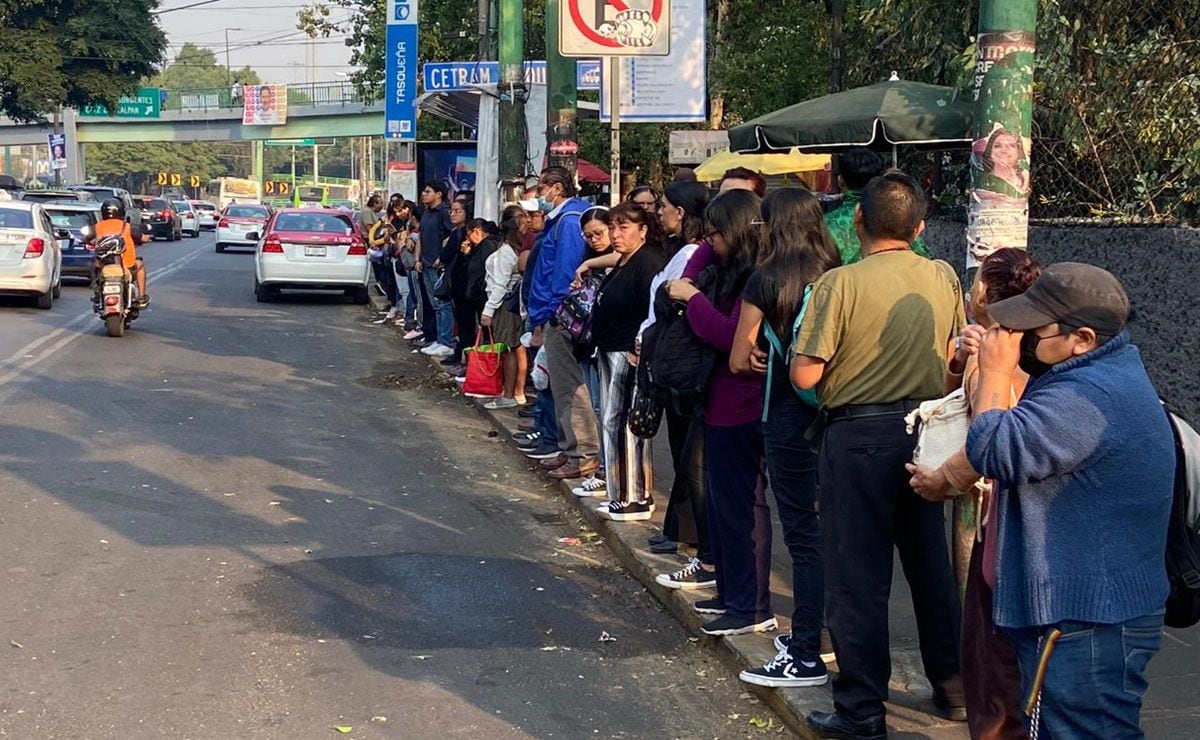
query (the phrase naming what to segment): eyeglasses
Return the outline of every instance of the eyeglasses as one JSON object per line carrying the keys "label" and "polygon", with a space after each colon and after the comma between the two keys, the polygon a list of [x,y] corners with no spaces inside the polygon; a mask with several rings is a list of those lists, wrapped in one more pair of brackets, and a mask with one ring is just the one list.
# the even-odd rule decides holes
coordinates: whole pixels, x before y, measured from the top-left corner
{"label": "eyeglasses", "polygon": [[589,241],[597,241],[603,238],[607,234],[607,230],[596,230],[598,231],[584,232],[584,237]]}
{"label": "eyeglasses", "polygon": [[712,240],[714,236],[721,234],[721,231],[717,229],[713,229],[703,234],[703,238],[710,241]]}

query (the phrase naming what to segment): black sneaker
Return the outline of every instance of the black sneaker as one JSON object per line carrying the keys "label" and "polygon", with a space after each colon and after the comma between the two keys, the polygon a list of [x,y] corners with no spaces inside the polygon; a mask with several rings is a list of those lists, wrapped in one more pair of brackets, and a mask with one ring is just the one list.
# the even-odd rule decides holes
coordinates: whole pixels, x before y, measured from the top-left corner
{"label": "black sneaker", "polygon": [[525,419],[534,418],[537,412],[534,404],[531,403],[521,408],[518,412],[518,416]]}
{"label": "black sneaker", "polygon": [[932,702],[942,716],[952,721],[959,722],[965,722],[967,719],[967,712],[964,700],[961,696],[951,697],[944,692],[935,689],[932,699]]}
{"label": "black sneaker", "polygon": [[540,433],[536,432],[518,432],[510,435],[518,447],[531,447],[536,446],[540,437]]}
{"label": "black sneaker", "polygon": [[716,584],[715,572],[705,569],[699,559],[693,557],[685,567],[673,573],[667,574],[660,574],[655,578],[658,584],[667,588],[682,590],[694,590],[706,588],[714,588]]}
{"label": "black sneaker", "polygon": [[805,661],[795,661],[785,648],[777,654],[775,658],[760,668],[742,671],[739,675],[740,680],[755,685],[773,688],[821,686],[828,682],[829,676],[821,660]]}
{"label": "black sneaker", "polygon": [[528,459],[543,460],[554,458],[561,454],[561,450],[557,446],[553,446],[539,440],[539,445],[535,448],[522,450]]}
{"label": "black sneaker", "polygon": [[826,712],[812,711],[806,718],[807,724],[821,738],[860,740],[885,740],[888,735],[885,718],[881,715],[863,720],[855,720],[838,712]]}
{"label": "black sneaker", "polygon": [[726,608],[719,598],[714,597],[709,599],[699,600],[693,603],[693,607],[694,611],[699,614],[712,615],[724,615],[726,612]]}
{"label": "black sneaker", "polygon": [[[827,629],[823,627],[821,632],[820,647],[820,656],[821,660],[827,663],[834,662],[837,658],[832,646],[832,642]],[[793,636],[791,632],[778,634],[774,639],[774,645],[777,650],[789,650]]]}
{"label": "black sneaker", "polygon": [[644,502],[628,502],[610,501],[598,508],[599,516],[614,521],[639,521],[651,519],[655,508],[652,499]]}
{"label": "black sneaker", "polygon": [[439,364],[443,367],[450,368],[456,367],[462,364],[462,358],[451,355],[441,360]]}
{"label": "black sneaker", "polygon": [[701,629],[705,634],[713,636],[730,636],[777,630],[777,620],[772,616],[757,622],[752,619],[745,619],[724,615],[704,625]]}

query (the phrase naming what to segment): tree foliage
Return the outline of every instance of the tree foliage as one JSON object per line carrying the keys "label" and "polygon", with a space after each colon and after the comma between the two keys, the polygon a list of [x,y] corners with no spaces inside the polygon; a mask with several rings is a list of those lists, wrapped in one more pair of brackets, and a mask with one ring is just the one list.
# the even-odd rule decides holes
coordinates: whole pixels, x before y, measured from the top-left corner
{"label": "tree foliage", "polygon": [[143,78],[151,75],[164,56],[167,38],[151,13],[158,5],[158,0],[0,0],[0,94],[0,110],[16,121],[38,121],[63,107],[81,108],[98,102],[114,108],[119,97],[134,90]]}

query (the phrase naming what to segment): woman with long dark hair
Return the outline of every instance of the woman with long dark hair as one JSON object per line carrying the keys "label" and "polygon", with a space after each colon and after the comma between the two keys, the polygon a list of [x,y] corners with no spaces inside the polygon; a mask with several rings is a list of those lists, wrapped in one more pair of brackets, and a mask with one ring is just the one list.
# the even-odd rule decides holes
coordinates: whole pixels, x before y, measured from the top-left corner
{"label": "woman with long dark hair", "polygon": [[741,672],[741,680],[768,687],[799,687],[825,684],[829,678],[820,656],[820,637],[824,611],[824,574],[816,496],[816,448],[805,436],[819,415],[813,398],[805,400],[791,388],[787,356],[794,321],[800,311],[805,291],[819,276],[841,264],[838,249],[825,225],[820,201],[808,191],[798,187],[775,190],[762,202],[763,248],[760,265],[748,282],[743,294],[744,302],[730,358],[732,372],[752,378],[758,370],[767,374],[763,422],[767,468],[793,570],[793,608],[791,633],[777,638],[778,656],[763,667]]}
{"label": "woman with long dark hair", "polygon": [[522,240],[522,231],[526,220],[523,209],[518,205],[509,205],[502,213],[501,227],[502,239],[485,263],[487,299],[482,310],[481,327],[491,330],[492,340],[507,347],[503,360],[504,392],[501,397],[485,404],[485,408],[493,410],[517,407],[525,403],[523,378],[519,374],[518,353],[524,353],[519,341],[523,326],[514,290],[519,282],[518,255]]}
{"label": "woman with long dark hair", "polygon": [[476,339],[481,315],[487,299],[486,261],[499,244],[499,229],[493,222],[476,217],[464,226],[465,237],[453,257],[450,267],[451,291],[458,337],[456,352],[454,356],[455,374],[460,376],[464,374],[461,366],[464,349],[473,345]]}
{"label": "woman with long dark hair", "polygon": [[764,446],[761,419],[763,400],[762,384],[759,378],[734,375],[728,363],[743,302],[741,296],[759,258],[761,236],[759,225],[760,199],[750,191],[733,190],[716,197],[705,210],[708,234],[717,262],[697,280],[706,290],[683,278],[666,284],[670,298],[686,303],[686,318],[696,336],[715,350],[718,356],[708,384],[704,406],[708,521],[716,570],[717,597],[693,605],[701,613],[722,615],[701,628],[708,635],[724,636],[771,630],[777,626],[770,604],[771,521],[765,494]]}
{"label": "woman with long dark hair", "polygon": [[612,249],[620,258],[597,289],[591,317],[592,338],[596,347],[600,385],[602,448],[605,458],[606,480],[609,501],[597,508],[602,516],[614,521],[637,521],[651,518],[654,508],[651,492],[653,477],[650,440],[639,438],[629,430],[628,421],[635,381],[634,367],[630,360],[639,326],[649,307],[649,284],[664,264],[660,244],[647,242],[651,215],[631,204],[624,202],[608,212]]}

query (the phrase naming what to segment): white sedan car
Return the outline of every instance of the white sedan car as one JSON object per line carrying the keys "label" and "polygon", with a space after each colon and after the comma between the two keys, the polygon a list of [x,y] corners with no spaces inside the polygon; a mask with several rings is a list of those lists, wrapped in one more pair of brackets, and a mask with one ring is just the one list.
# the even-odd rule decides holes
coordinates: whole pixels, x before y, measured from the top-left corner
{"label": "white sedan car", "polygon": [[227,247],[255,247],[258,243],[271,212],[263,205],[232,204],[226,208],[217,224],[215,250],[220,253],[225,251]]}
{"label": "white sedan car", "polygon": [[206,201],[193,200],[189,202],[197,214],[200,228],[208,230],[215,230],[220,216],[219,210],[215,204]]}
{"label": "white sedan car", "polygon": [[193,238],[199,237],[200,233],[200,225],[198,212],[193,207],[189,201],[172,201],[181,219],[181,232]]}
{"label": "white sedan car", "polygon": [[256,250],[255,294],[258,302],[269,302],[284,288],[341,291],[360,304],[367,304],[370,269],[366,245],[351,216],[332,209],[290,208],[278,211],[272,217]]}
{"label": "white sedan car", "polygon": [[40,203],[20,201],[6,201],[0,204],[0,293],[29,295],[34,297],[36,307],[49,310],[61,292],[62,257],[59,240],[70,239],[70,233],[62,229],[55,230],[44,207]]}

